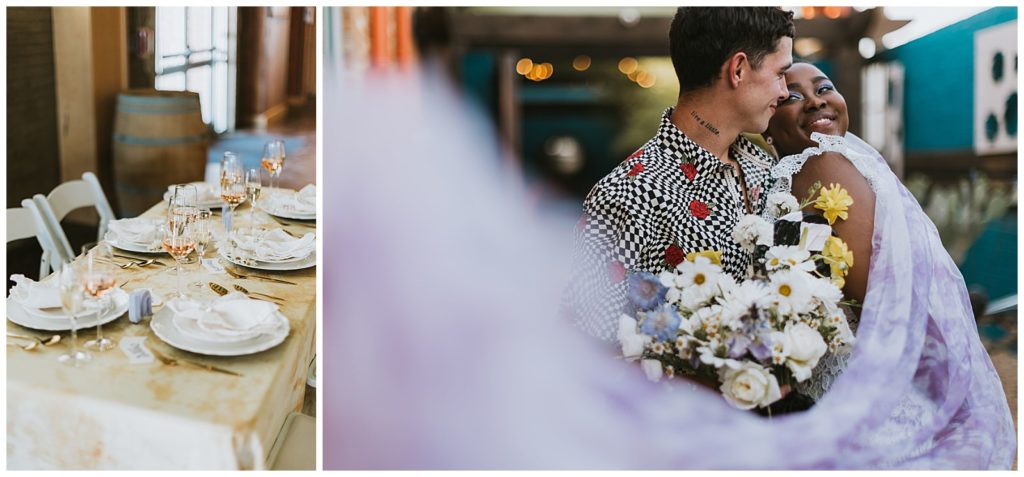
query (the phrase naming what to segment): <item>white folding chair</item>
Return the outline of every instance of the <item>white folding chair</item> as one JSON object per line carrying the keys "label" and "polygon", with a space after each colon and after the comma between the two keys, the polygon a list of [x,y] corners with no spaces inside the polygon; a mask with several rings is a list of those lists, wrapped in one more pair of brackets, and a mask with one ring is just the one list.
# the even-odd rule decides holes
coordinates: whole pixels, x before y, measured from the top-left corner
{"label": "white folding chair", "polygon": [[35,236],[43,251],[40,262],[39,279],[46,277],[52,271],[58,270],[62,262],[61,257],[38,209],[32,199],[24,199],[22,203],[23,207],[7,209],[7,243]]}
{"label": "white folding chair", "polygon": [[60,223],[71,211],[85,207],[94,207],[99,215],[99,220],[97,241],[102,240],[106,232],[109,222],[116,218],[95,175],[89,171],[82,175],[82,180],[74,180],[63,183],[54,188],[46,197],[36,193],[33,199],[63,259],[69,261],[76,256]]}
{"label": "white folding chair", "polygon": [[266,467],[271,470],[316,470],[316,421],[313,417],[293,411],[287,417],[268,456]]}

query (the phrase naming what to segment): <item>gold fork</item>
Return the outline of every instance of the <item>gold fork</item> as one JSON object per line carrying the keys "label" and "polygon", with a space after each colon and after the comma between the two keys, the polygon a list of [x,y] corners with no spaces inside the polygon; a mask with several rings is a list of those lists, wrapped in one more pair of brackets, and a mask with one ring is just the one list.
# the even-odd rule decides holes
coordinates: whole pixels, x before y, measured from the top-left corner
{"label": "gold fork", "polygon": [[242,374],[222,368],[189,360],[178,358],[173,358],[166,356],[154,349],[150,349],[154,356],[165,365],[173,366],[177,366],[182,363],[190,365],[204,370],[222,373],[232,375],[241,378]]}

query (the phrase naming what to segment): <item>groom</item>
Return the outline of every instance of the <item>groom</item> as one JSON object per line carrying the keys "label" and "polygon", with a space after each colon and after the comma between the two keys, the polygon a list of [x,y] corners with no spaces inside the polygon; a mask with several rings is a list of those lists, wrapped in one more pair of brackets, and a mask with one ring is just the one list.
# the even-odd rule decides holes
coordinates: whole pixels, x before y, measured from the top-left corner
{"label": "groom", "polygon": [[739,280],[745,275],[752,258],[731,239],[734,226],[744,214],[763,212],[772,158],[740,135],[765,131],[779,101],[789,97],[783,73],[792,65],[793,14],[773,7],[679,7],[669,30],[670,52],[681,90],[676,104],[663,113],[657,134],[596,184],[584,201],[584,213],[577,225],[573,276],[565,305],[575,324],[600,339],[615,340],[616,322],[627,301],[625,278],[628,272],[670,270],[691,254],[707,251],[719,251],[722,268]]}

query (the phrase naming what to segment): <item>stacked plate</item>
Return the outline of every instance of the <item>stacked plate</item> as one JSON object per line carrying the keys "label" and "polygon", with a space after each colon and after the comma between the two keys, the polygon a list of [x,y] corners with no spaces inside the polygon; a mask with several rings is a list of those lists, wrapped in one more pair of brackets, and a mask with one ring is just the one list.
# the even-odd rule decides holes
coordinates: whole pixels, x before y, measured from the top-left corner
{"label": "stacked plate", "polygon": [[[71,329],[71,320],[60,306],[52,307],[48,306],[40,307],[32,306],[27,299],[16,297],[13,291],[7,302],[7,316],[10,321],[25,327],[39,330],[56,331],[65,331]],[[114,288],[105,294],[101,300],[87,301],[86,310],[77,316],[77,329],[85,329],[108,323],[115,320],[127,312],[129,304],[129,294],[119,288]]]}
{"label": "stacked plate", "polygon": [[293,237],[280,228],[267,232],[255,231],[251,229],[241,229],[232,232],[227,238],[218,244],[218,251],[224,259],[234,264],[250,268],[272,271],[284,271],[308,268],[316,265],[316,253],[315,234],[311,232],[299,238]]}
{"label": "stacked plate", "polygon": [[139,217],[135,218],[125,219],[111,221],[108,225],[108,230],[103,239],[113,247],[123,250],[138,253],[163,253],[160,234],[161,218],[148,218]]}
{"label": "stacked plate", "polygon": [[311,184],[304,187],[299,191],[292,193],[279,191],[262,198],[258,203],[259,208],[273,216],[287,219],[302,220],[316,220],[316,186]]}
{"label": "stacked plate", "polygon": [[[239,294],[231,294],[214,301],[214,305],[207,307],[194,301],[174,299],[156,313],[150,323],[151,328],[160,339],[176,348],[200,354],[220,356],[235,356],[256,353],[275,347],[286,339],[290,331],[289,321],[277,309],[276,305],[249,299]],[[228,303],[233,303],[241,306],[235,311],[242,316],[225,316],[222,305]],[[225,328],[225,323],[231,325]]]}

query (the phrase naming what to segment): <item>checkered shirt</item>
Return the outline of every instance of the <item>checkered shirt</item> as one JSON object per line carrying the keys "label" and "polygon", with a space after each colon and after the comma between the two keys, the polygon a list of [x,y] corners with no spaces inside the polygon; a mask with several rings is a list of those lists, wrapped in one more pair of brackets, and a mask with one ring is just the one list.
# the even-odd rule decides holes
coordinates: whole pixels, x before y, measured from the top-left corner
{"label": "checkered shirt", "polygon": [[[732,232],[739,219],[747,213],[740,186],[740,177],[734,169],[691,140],[671,122],[672,107],[663,114],[657,134],[596,184],[585,199],[583,213],[576,227],[572,278],[563,301],[564,310],[575,324],[591,335],[610,341],[615,339],[618,317],[626,310],[626,274],[635,271],[659,272],[673,269],[682,254],[710,250],[722,251],[723,269],[737,279],[745,277],[753,257],[732,240]],[[743,172],[754,214],[761,214],[765,206],[772,158],[742,136],[730,148],[730,158],[738,162]]]}

